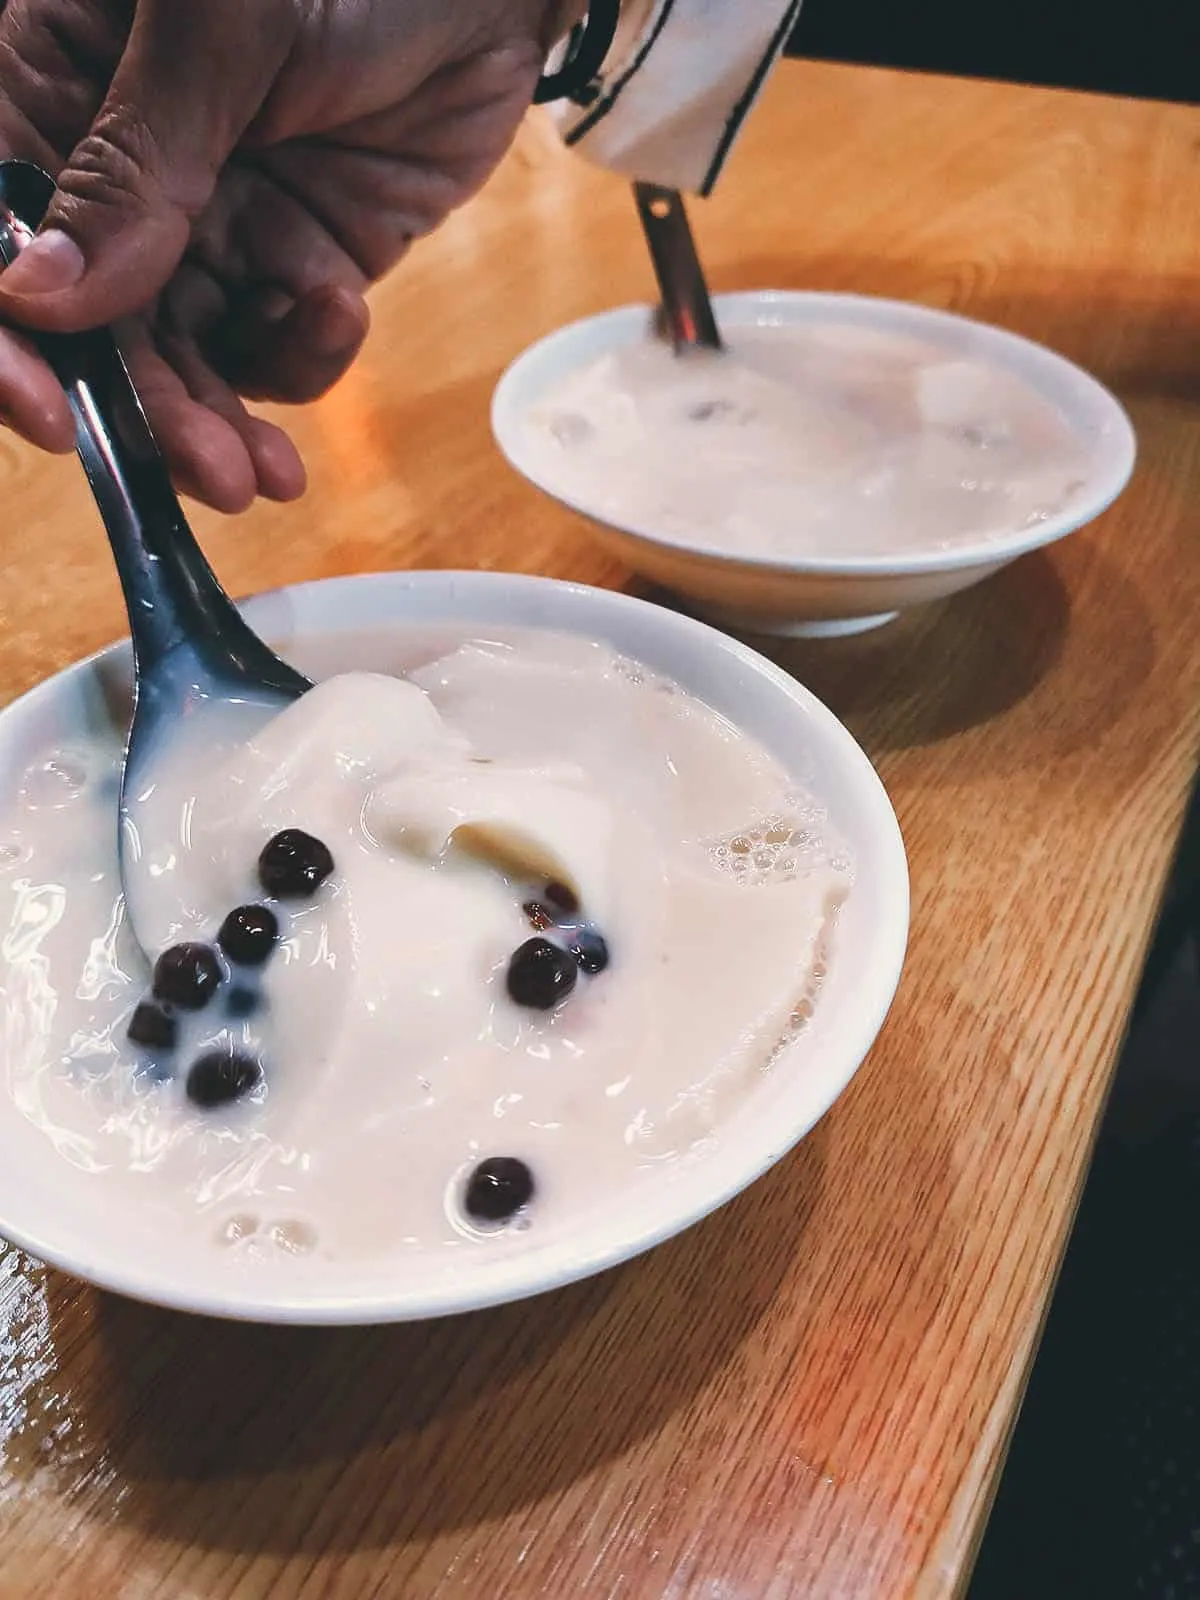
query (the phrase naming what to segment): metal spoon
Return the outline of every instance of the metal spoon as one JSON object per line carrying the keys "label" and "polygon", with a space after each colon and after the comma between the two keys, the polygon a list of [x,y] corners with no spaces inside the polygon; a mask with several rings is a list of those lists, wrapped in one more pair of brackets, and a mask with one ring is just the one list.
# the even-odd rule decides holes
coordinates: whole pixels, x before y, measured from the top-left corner
{"label": "metal spoon", "polygon": [[[133,933],[139,934],[136,863],[141,854],[137,821],[138,797],[153,787],[154,761],[172,731],[199,702],[221,700],[262,707],[266,715],[304,695],[310,682],[276,656],[249,628],[219,584],[189,528],[115,339],[106,329],[80,335],[32,335],[62,383],[75,420],[77,449],[109,536],[128,612],[135,668],[134,702],[122,777],[119,838],[121,877]],[[0,258],[9,266],[40,225],[55,190],[54,180],[33,164],[10,160],[0,162]]]}
{"label": "metal spoon", "polygon": [[672,340],[677,355],[693,349],[722,350],[722,342],[682,198],[678,191],[637,181],[633,186],[635,201],[659,287],[661,302],[658,318],[659,332]]}

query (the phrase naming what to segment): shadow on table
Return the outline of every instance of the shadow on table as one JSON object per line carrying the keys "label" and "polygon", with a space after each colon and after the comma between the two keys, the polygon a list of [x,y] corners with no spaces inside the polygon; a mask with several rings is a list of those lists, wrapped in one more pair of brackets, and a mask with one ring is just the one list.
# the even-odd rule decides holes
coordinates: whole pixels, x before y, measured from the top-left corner
{"label": "shadow on table", "polygon": [[[973,772],[998,764],[1011,771],[1035,745],[1023,718],[1036,725],[1038,759],[1091,747],[1118,721],[1134,687],[1154,668],[1154,643],[1144,602],[1108,557],[1092,544],[1082,555],[1089,585],[1105,590],[1103,607],[1072,607],[1054,558],[1045,551],[1033,552],[984,582],[949,599],[905,612],[895,621],[869,633],[844,638],[797,640],[742,634],[745,640],[807,686],[844,721],[872,756],[935,744],[1015,712],[1004,738],[972,746],[968,765]],[[1073,674],[1072,695],[1041,704],[1035,692],[1069,649],[1089,664],[1086,674]],[[660,603],[675,604],[667,595],[654,592]]]}
{"label": "shadow on table", "polygon": [[[456,1318],[373,1329],[282,1329],[233,1324],[169,1313],[103,1294],[95,1297],[97,1355],[74,1401],[93,1429],[104,1432],[104,1468],[127,1486],[115,1513],[161,1535],[203,1547],[289,1553],[364,1548],[474,1526],[553,1496],[654,1433],[724,1369],[771,1305],[786,1272],[795,1278],[807,1220],[822,1186],[824,1135],[819,1126],[794,1153],[740,1198],[697,1227],[642,1258],[585,1283],[530,1301]],[[716,1262],[737,1293],[706,1292]],[[798,1313],[795,1338],[803,1338],[804,1311]]]}
{"label": "shadow on table", "polygon": [[995,718],[1025,698],[1059,659],[1070,620],[1068,597],[1051,560],[1037,551],[981,584],[949,599],[903,613],[894,622],[872,632],[840,639],[780,640],[755,637],[747,640],[815,692],[845,721],[866,724],[876,749],[903,748],[933,743]]}

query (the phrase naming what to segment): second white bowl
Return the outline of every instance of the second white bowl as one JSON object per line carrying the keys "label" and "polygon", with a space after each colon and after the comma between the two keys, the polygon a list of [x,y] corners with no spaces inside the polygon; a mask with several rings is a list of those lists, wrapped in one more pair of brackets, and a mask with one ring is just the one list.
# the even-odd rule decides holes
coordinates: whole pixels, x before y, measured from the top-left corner
{"label": "second white bowl", "polygon": [[1090,375],[1051,350],[993,326],[910,303],[845,294],[761,291],[717,296],[714,302],[723,329],[831,321],[938,343],[952,356],[995,363],[1028,384],[1058,411],[1086,447],[1087,467],[1084,486],[1063,511],[1033,526],[954,545],[872,555],[798,554],[790,558],[722,553],[651,526],[607,521],[546,476],[527,429],[528,415],[566,378],[607,353],[648,338],[652,315],[645,305],[620,308],[562,328],[527,349],[507,370],[493,395],[492,428],[499,447],[515,469],[542,490],[588,518],[591,529],[637,571],[690,600],[715,621],[764,633],[814,635],[862,631],[891,619],[899,609],[947,596],[982,580],[1026,552],[1057,540],[1094,519],[1122,492],[1132,472],[1136,454],[1133,428],[1118,401]]}

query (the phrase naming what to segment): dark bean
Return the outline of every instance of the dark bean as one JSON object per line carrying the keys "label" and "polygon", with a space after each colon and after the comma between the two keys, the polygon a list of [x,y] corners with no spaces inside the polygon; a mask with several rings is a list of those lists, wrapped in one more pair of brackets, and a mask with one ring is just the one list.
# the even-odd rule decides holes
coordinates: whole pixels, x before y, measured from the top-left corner
{"label": "dark bean", "polygon": [[582,928],[572,934],[568,946],[569,953],[583,972],[590,975],[595,975],[605,970],[609,964],[610,958],[607,942],[600,934],[589,928]]}
{"label": "dark bean", "polygon": [[564,950],[542,938],[534,938],[522,945],[511,958],[507,975],[507,990],[514,1002],[524,1007],[548,1010],[569,996],[575,986],[577,975],[575,962]]}
{"label": "dark bean", "polygon": [[334,870],[333,857],[325,844],[302,830],[293,828],[282,831],[265,846],[259,858],[258,869],[260,882],[267,893],[282,899],[307,898],[314,894]]}
{"label": "dark bean", "polygon": [[254,1016],[259,1010],[262,1004],[261,994],[255,989],[240,985],[230,987],[226,1001],[226,1013],[233,1020],[244,1020]]}
{"label": "dark bean", "polygon": [[170,1050],[176,1045],[178,1031],[177,1020],[164,1007],[151,1001],[143,1001],[135,1009],[128,1025],[127,1032],[128,1038],[135,1044],[151,1050]]}
{"label": "dark bean", "polygon": [[535,1191],[534,1179],[529,1167],[521,1160],[511,1157],[493,1157],[485,1160],[476,1167],[468,1180],[465,1195],[465,1208],[469,1216],[477,1221],[498,1222],[508,1220],[531,1200]]}
{"label": "dark bean", "polygon": [[556,911],[570,917],[579,911],[580,904],[578,896],[571,886],[556,880],[547,884],[543,891],[543,899]]}
{"label": "dark bean", "polygon": [[714,400],[695,404],[688,409],[687,415],[691,420],[700,421],[706,421],[718,416],[727,415],[735,409],[731,402],[723,400]]}
{"label": "dark bean", "polygon": [[221,981],[221,970],[214,951],[206,944],[192,942],[179,944],[168,949],[157,960],[153,974],[152,991],[155,998],[189,1011],[203,1010],[216,993]]}
{"label": "dark bean", "polygon": [[196,1059],[189,1070],[186,1083],[187,1097],[196,1105],[206,1109],[230,1102],[250,1092],[259,1085],[263,1077],[261,1064],[249,1055],[229,1050],[216,1050],[205,1053]]}
{"label": "dark bean", "polygon": [[276,915],[266,906],[249,904],[241,906],[230,912],[222,924],[218,936],[218,945],[230,960],[246,966],[261,966],[267,961],[278,940],[279,924]]}

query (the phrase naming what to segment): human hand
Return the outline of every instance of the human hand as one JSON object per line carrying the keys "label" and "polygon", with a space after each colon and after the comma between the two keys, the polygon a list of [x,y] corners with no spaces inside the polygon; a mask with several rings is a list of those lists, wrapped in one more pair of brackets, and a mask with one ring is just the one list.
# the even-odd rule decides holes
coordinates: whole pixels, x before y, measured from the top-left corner
{"label": "human hand", "polygon": [[259,494],[284,501],[303,493],[304,466],[284,431],[248,412],[241,397],[305,402],[324,392],[350,366],[368,329],[364,290],[484,182],[516,133],[555,33],[570,20],[570,8],[550,0],[256,0],[9,0],[0,17],[0,149],[51,170],[61,187],[39,237],[0,280],[0,416],[33,443],[56,452],[73,449],[73,425],[61,387],[18,328],[67,332],[114,322],[159,442],[180,487],[224,512],[242,510]]}

